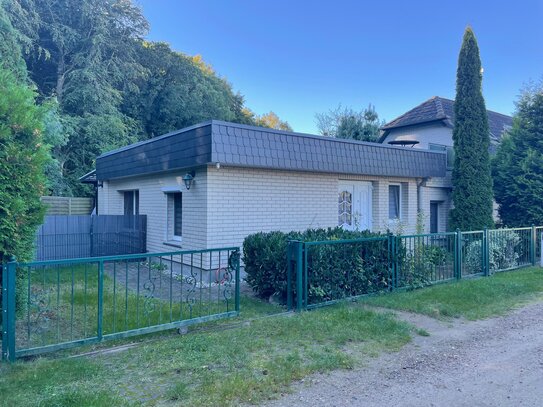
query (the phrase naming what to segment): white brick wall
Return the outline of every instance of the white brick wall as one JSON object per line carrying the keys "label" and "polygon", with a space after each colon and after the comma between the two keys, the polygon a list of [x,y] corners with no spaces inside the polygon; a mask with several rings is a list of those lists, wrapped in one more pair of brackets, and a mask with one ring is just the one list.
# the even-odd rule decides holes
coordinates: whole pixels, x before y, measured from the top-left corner
{"label": "white brick wall", "polygon": [[189,192],[185,188],[182,177],[186,172],[153,175],[115,180],[104,182],[103,188],[98,188],[99,214],[123,214],[124,204],[122,190],[138,189],[140,198],[139,213],[147,215],[147,249],[151,252],[158,252],[180,250],[164,243],[169,240],[168,231],[168,204],[167,194],[163,192],[162,188],[178,187],[183,194],[183,212],[182,219],[183,237],[182,248],[188,250],[205,248],[207,244],[206,226],[207,222],[207,185],[206,169],[202,168],[196,171],[195,179]]}
{"label": "white brick wall", "polygon": [[[433,201],[441,202],[438,208],[438,232],[448,232],[448,222],[449,212],[451,208],[451,192],[450,188],[446,188],[429,186],[421,187],[422,201],[421,209],[424,215],[424,229],[425,233],[430,233],[430,202]],[[431,185],[429,182],[427,185]]]}
{"label": "white brick wall", "polygon": [[338,180],[347,180],[372,181],[373,190],[373,229],[384,231],[389,228],[394,231],[396,225],[388,221],[388,186],[390,182],[403,183],[402,206],[404,228],[411,234],[415,229],[417,207],[416,180],[412,179],[346,175],[285,171],[249,168],[222,167],[218,170],[211,166],[208,170],[208,247],[241,245],[245,236],[255,232],[303,230],[309,228],[337,226]]}
{"label": "white brick wall", "polygon": [[208,242],[211,247],[241,245],[246,235],[257,232],[302,230],[309,228],[330,227],[337,225],[337,175],[321,174],[246,168],[222,167],[218,170],[211,166],[208,170]]}
{"label": "white brick wall", "polygon": [[231,246],[240,246],[247,235],[255,232],[303,230],[308,228],[333,227],[337,226],[338,180],[372,181],[373,229],[384,231],[388,229],[396,233],[400,226],[388,220],[388,187],[390,183],[402,183],[402,220],[401,231],[412,234],[415,230],[417,207],[417,184],[416,179],[344,175],[264,169],[208,166],[197,170],[194,183],[189,192],[185,188],[181,178],[186,172],[163,174],[122,179],[105,182],[103,188],[99,188],[99,214],[123,214],[123,195],[118,190],[140,189],[140,213],[148,215],[148,230],[147,243],[149,251],[172,251],[178,249],[164,244],[167,239],[167,195],[160,189],[177,185],[183,193],[183,235],[182,248],[187,250]]}

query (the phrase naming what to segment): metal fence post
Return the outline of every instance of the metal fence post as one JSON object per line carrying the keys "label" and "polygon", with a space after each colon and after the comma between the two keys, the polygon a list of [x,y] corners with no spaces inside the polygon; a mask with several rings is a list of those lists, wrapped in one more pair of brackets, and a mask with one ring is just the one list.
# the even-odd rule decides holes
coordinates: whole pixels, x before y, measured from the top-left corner
{"label": "metal fence post", "polygon": [[485,227],[483,232],[482,247],[482,259],[483,275],[485,276],[489,276],[490,274],[489,259],[489,238],[488,229],[489,228]]}
{"label": "metal fence post", "polygon": [[456,255],[456,266],[455,270],[456,274],[456,278],[457,280],[461,279],[462,275],[462,233],[458,228],[455,233],[456,235],[456,245],[455,249]]}
{"label": "metal fence post", "polygon": [[300,263],[303,270],[303,309],[307,309],[309,302],[309,294],[308,263],[308,251],[305,242],[301,242],[301,248],[300,252],[302,256],[302,260]]}
{"label": "metal fence post", "polygon": [[8,299],[7,276],[7,265],[3,263],[2,268],[2,360],[7,360],[8,352],[7,346],[8,342],[8,338],[7,323],[8,315],[7,303]]}
{"label": "metal fence post", "polygon": [[103,285],[104,265],[103,260],[99,260],[98,281],[98,309],[97,332],[97,336],[99,341],[101,341],[103,336]]}
{"label": "metal fence post", "polygon": [[3,276],[8,278],[2,282],[7,288],[7,290],[3,292],[6,297],[5,303],[7,312],[3,315],[7,318],[3,323],[5,333],[6,347],[6,356],[8,361],[13,362],[15,361],[15,353],[16,349],[15,338],[16,299],[16,274],[17,264],[16,259],[12,257],[7,264],[7,273]]}
{"label": "metal fence post", "polygon": [[296,278],[296,311],[301,311],[303,308],[303,268],[303,242],[299,241],[291,241],[292,247],[291,249],[292,257],[296,264],[295,268]]}
{"label": "metal fence post", "polygon": [[236,259],[235,268],[235,311],[239,313],[240,309],[240,253],[239,248],[234,254]]}
{"label": "metal fence post", "polygon": [[392,233],[388,233],[388,248],[389,266],[391,282],[391,290],[397,288],[397,267],[396,244],[396,237]]}
{"label": "metal fence post", "polygon": [[531,225],[531,235],[530,248],[531,260],[532,266],[536,266],[536,257],[537,237],[536,229],[535,225]]}
{"label": "metal fence post", "polygon": [[292,279],[293,263],[293,242],[289,240],[287,243],[287,250],[286,254],[287,262],[287,307],[288,311],[291,311],[293,307]]}

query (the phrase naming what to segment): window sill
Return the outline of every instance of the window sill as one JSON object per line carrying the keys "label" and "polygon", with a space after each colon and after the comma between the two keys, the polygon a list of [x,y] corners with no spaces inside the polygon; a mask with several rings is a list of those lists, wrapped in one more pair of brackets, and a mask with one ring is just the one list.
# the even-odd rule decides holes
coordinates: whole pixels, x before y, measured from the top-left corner
{"label": "window sill", "polygon": [[164,245],[178,248],[182,248],[182,242],[180,241],[164,241],[163,243]]}

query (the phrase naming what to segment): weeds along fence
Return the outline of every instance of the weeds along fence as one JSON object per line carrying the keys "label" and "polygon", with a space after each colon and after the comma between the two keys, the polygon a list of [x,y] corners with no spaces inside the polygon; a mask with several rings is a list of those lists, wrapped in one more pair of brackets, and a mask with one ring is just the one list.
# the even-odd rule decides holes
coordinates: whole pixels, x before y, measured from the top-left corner
{"label": "weeds along fence", "polygon": [[411,289],[473,277],[490,275],[495,273],[539,264],[540,258],[543,266],[542,249],[543,227],[520,228],[426,234],[396,236],[392,235],[344,240],[308,241],[290,241],[287,250],[287,305],[290,309],[303,310],[328,305],[341,300],[402,289]]}
{"label": "weeds along fence", "polygon": [[21,263],[13,261],[3,266],[3,295],[2,358],[8,360],[102,341],[158,331],[234,316],[239,313],[240,255],[239,248],[230,247],[217,249],[129,255]]}

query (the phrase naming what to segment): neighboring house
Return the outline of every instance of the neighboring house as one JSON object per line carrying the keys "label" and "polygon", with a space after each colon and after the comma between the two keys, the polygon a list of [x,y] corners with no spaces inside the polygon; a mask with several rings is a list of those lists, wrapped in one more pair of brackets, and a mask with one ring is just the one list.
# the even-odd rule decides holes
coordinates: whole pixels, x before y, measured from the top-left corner
{"label": "neighboring house", "polygon": [[[240,246],[247,235],[255,232],[279,230],[283,231],[302,230],[309,228],[342,226],[348,229],[370,229],[375,231],[414,232],[418,212],[425,196],[437,196],[445,202],[448,198],[440,189],[422,185],[447,176],[445,152],[414,149],[295,133],[213,120],[106,153],[97,158],[96,177],[98,184],[98,214],[146,214],[148,219],[147,232],[147,250],[153,252],[169,250],[214,248],[224,246]],[[447,212],[436,214],[438,224],[445,225]]]}
{"label": "neighboring house", "polygon": [[[388,123],[382,127],[382,135],[379,140],[380,144],[399,145],[405,148],[420,149],[439,151],[447,151],[447,164],[448,170],[452,169],[454,159],[453,142],[452,138],[454,118],[454,101],[449,99],[435,96]],[[452,188],[451,173],[449,170],[447,176],[441,179],[433,178],[424,184],[434,189],[422,191],[427,193],[422,198],[422,209],[428,220],[426,230],[432,232],[447,230],[447,224],[438,225],[438,219],[444,219],[435,212],[444,212],[448,213],[451,207],[450,192]],[[491,141],[490,152],[494,152],[502,137],[504,132],[512,126],[512,117],[491,111],[487,111]]]}

